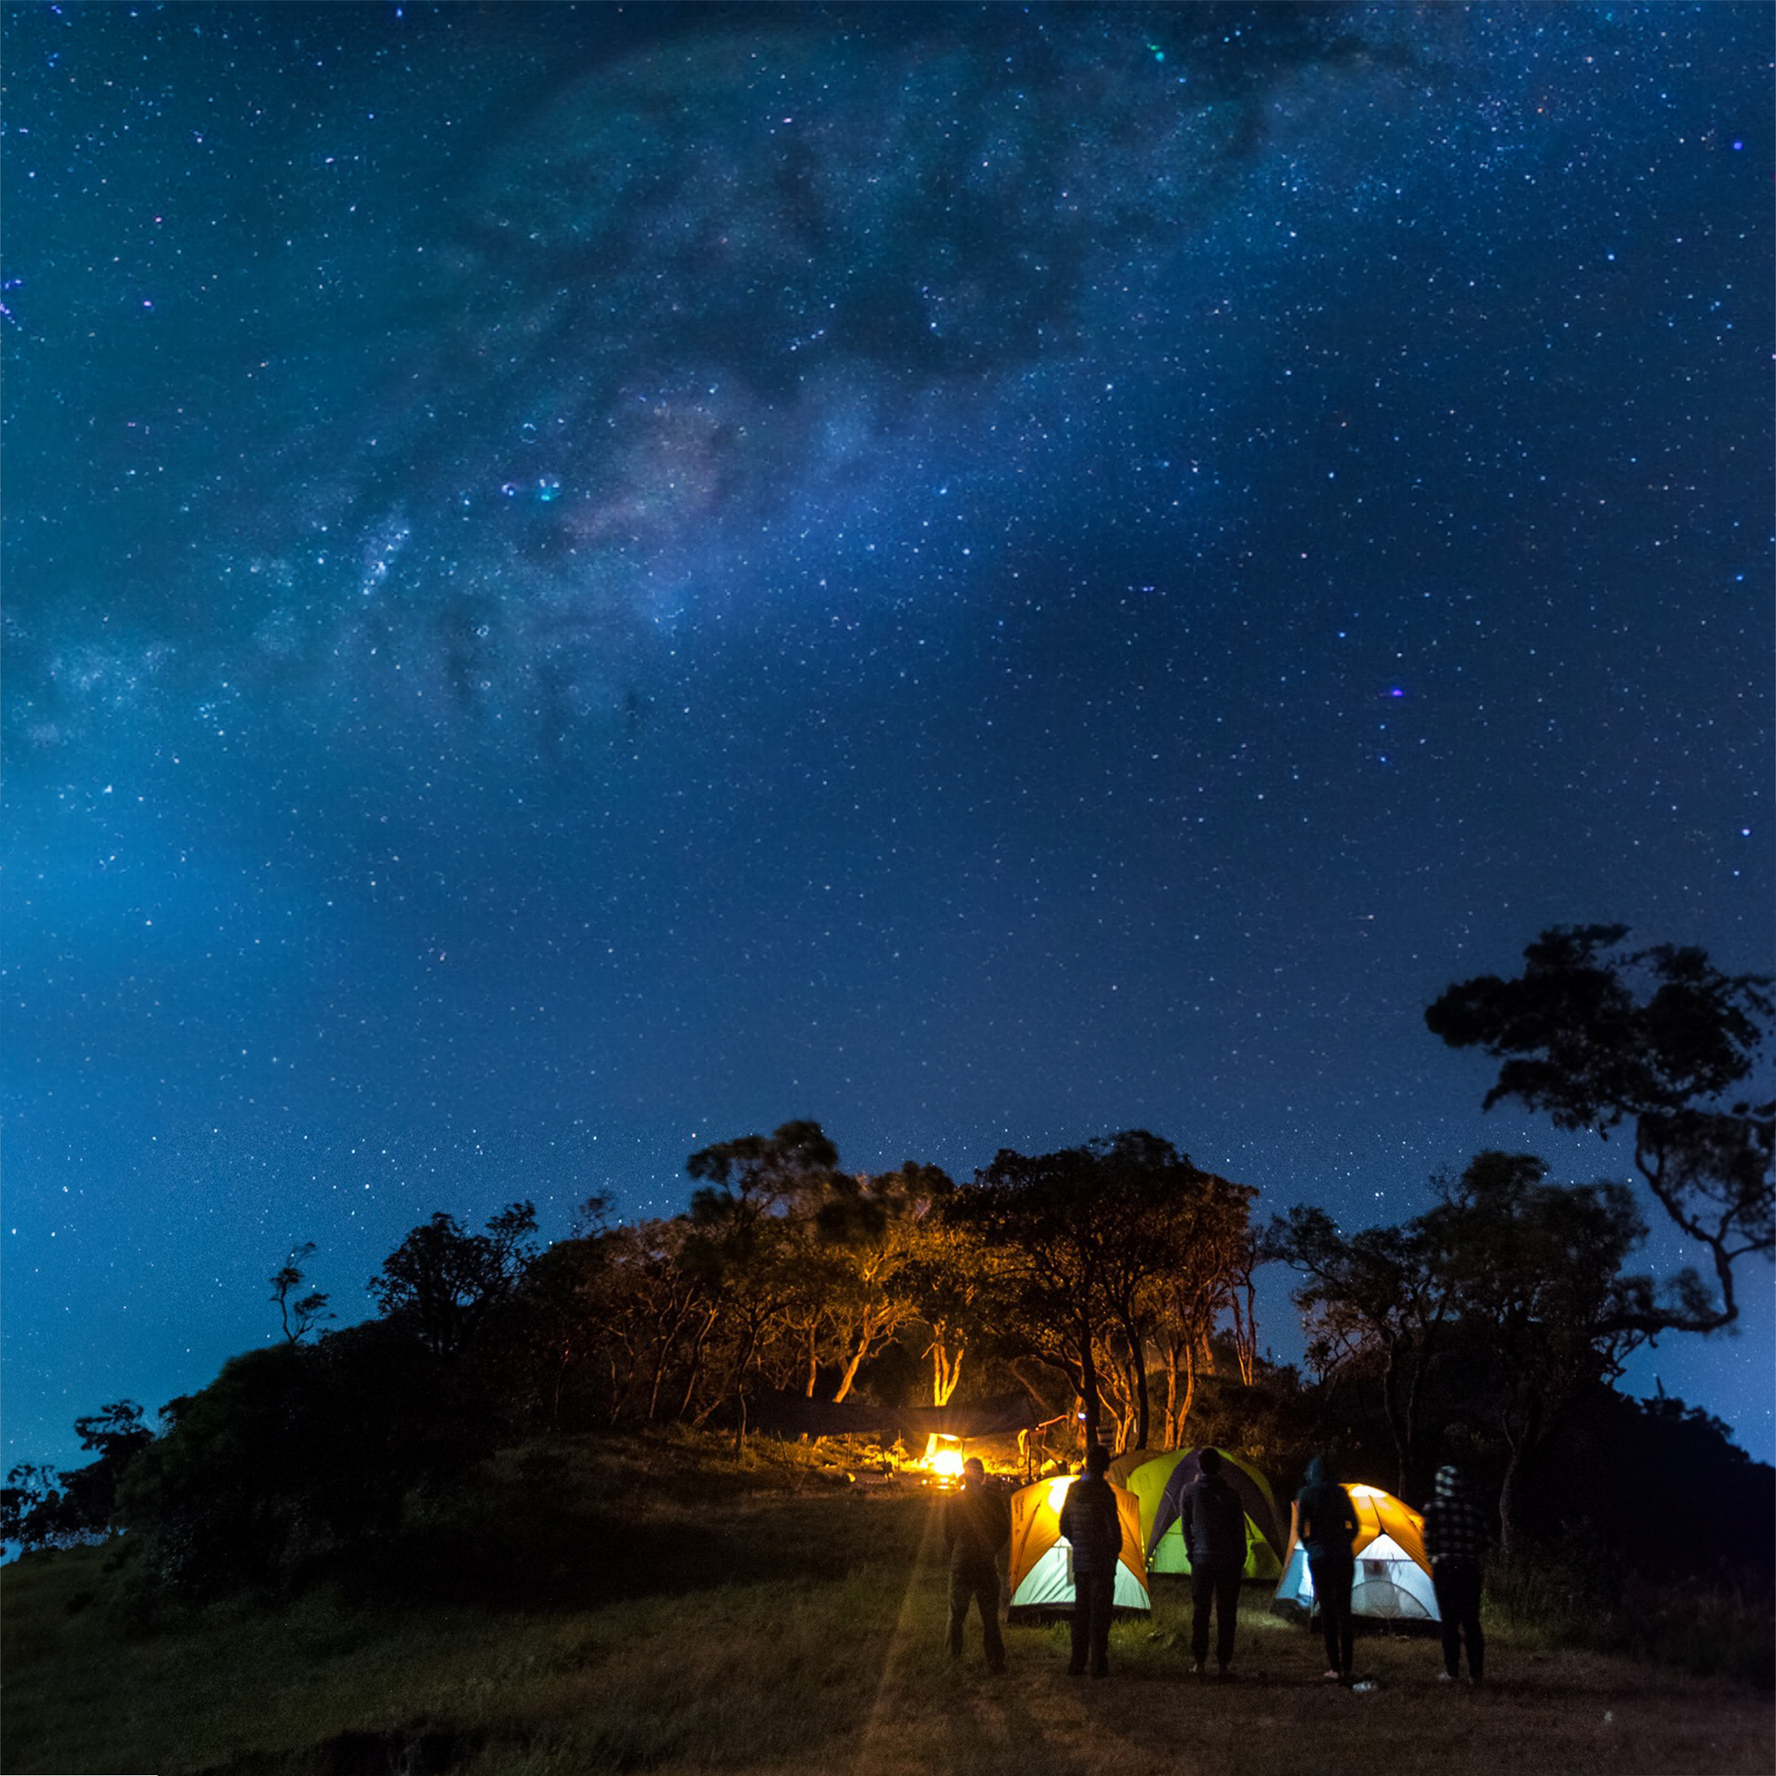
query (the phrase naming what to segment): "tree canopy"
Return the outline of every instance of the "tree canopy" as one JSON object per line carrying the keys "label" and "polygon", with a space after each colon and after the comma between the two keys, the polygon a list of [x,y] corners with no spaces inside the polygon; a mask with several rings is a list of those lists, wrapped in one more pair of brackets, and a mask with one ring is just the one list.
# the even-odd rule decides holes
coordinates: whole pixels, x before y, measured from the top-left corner
{"label": "tree canopy", "polygon": [[[1502,1063],[1484,1106],[1514,1098],[1563,1129],[1595,1129],[1603,1138],[1625,1122],[1633,1125],[1636,1167],[1671,1222],[1710,1253],[1718,1298],[1691,1271],[1679,1274],[1659,1293],[1646,1288],[1620,1305],[1623,1326],[1649,1335],[1668,1329],[1707,1332],[1731,1325],[1740,1314],[1732,1267],[1743,1256],[1776,1256],[1776,1102],[1771,1096],[1772,978],[1761,974],[1724,974],[1699,947],[1669,945],[1627,950],[1628,927],[1617,924],[1551,928],[1525,949],[1523,973],[1510,980],[1484,975],[1448,987],[1424,1013],[1429,1029],[1454,1048],[1477,1047]],[[1762,1073],[1762,1091],[1745,1091]]]}

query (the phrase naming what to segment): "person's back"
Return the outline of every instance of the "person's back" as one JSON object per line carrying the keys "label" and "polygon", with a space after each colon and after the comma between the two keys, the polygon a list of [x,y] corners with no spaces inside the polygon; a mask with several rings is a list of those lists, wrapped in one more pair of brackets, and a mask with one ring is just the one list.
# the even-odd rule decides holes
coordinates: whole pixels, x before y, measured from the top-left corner
{"label": "person's back", "polygon": [[1101,1473],[1089,1471],[1075,1479],[1070,1486],[1059,1517],[1060,1534],[1072,1545],[1074,1568],[1105,1572],[1114,1566],[1121,1548],[1121,1528],[1113,1488]]}
{"label": "person's back", "polygon": [[1185,1488],[1180,1501],[1181,1529],[1191,1567],[1243,1567],[1246,1554],[1245,1510],[1218,1463],[1212,1471],[1205,1461],[1201,1473]]}
{"label": "person's back", "polygon": [[1108,1675],[1108,1642],[1122,1532],[1115,1492],[1104,1477],[1110,1454],[1102,1445],[1094,1444],[1086,1452],[1086,1471],[1070,1485],[1059,1515],[1059,1533],[1071,1544],[1074,1597],[1069,1675],[1084,1675],[1088,1662],[1094,1678]]}
{"label": "person's back", "polygon": [[1345,1488],[1329,1478],[1327,1465],[1321,1457],[1316,1456],[1309,1461],[1305,1477],[1306,1483],[1297,1495],[1297,1537],[1310,1558],[1350,1557],[1358,1521]]}
{"label": "person's back", "polygon": [[1360,1524],[1346,1489],[1332,1479],[1328,1464],[1318,1455],[1308,1462],[1304,1485],[1296,1497],[1296,1536],[1307,1557],[1316,1603],[1320,1611],[1328,1677],[1349,1680],[1353,1659],[1352,1588],[1354,1577],[1354,1541]]}
{"label": "person's back", "polygon": [[1438,1469],[1435,1494],[1423,1512],[1423,1539],[1426,1555],[1433,1568],[1446,1563],[1481,1566],[1491,1537],[1481,1514],[1460,1486],[1457,1470],[1452,1465]]}

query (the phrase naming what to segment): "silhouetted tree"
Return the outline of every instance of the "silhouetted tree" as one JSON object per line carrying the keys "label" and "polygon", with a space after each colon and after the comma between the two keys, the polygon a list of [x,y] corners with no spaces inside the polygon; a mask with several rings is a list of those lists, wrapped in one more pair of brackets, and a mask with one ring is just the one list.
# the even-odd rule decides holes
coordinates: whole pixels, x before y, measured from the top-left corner
{"label": "silhouetted tree", "polygon": [[1298,1206],[1270,1225],[1264,1240],[1264,1254],[1297,1270],[1303,1277],[1290,1296],[1301,1313],[1308,1336],[1307,1361],[1316,1372],[1326,1375],[1374,1362],[1378,1368],[1383,1409],[1396,1454],[1396,1492],[1404,1497],[1421,1497],[1422,1459],[1419,1408],[1422,1387],[1454,1308],[1454,1278],[1448,1274],[1439,1245],[1421,1223],[1367,1229],[1347,1236],[1320,1207]]}
{"label": "silhouetted tree", "polygon": [[98,1457],[84,1467],[57,1472],[37,1464],[19,1464],[9,1472],[6,1486],[0,1489],[0,1539],[18,1542],[23,1549],[72,1546],[103,1539],[110,1533],[120,1482],[155,1437],[143,1422],[143,1408],[132,1400],[118,1400],[73,1421],[82,1448]]}
{"label": "silhouetted tree", "polygon": [[1657,1292],[1650,1285],[1624,1298],[1618,1309],[1624,1329],[1650,1334],[1669,1329],[1709,1332],[1730,1325],[1739,1317],[1733,1267],[1739,1257],[1776,1255],[1776,1103],[1732,1096],[1771,1057],[1772,979],[1762,975],[1726,976],[1700,948],[1662,945],[1632,952],[1621,948],[1629,930],[1621,924],[1550,928],[1525,950],[1525,972],[1514,980],[1483,976],[1449,986],[1425,1012],[1427,1026],[1453,1048],[1477,1046],[1502,1063],[1484,1106],[1513,1097],[1565,1129],[1592,1128],[1605,1137],[1625,1121],[1634,1125],[1636,1167],[1671,1221],[1710,1252],[1718,1299],[1690,1269]]}
{"label": "silhouetted tree", "polygon": [[1607,1182],[1573,1186],[1549,1184],[1545,1164],[1533,1156],[1483,1152],[1454,1180],[1440,1180],[1438,1203],[1406,1225],[1345,1235],[1318,1209],[1298,1208],[1270,1231],[1269,1250],[1305,1273],[1295,1293],[1315,1342],[1313,1359],[1333,1369],[1379,1360],[1388,1425],[1394,1437],[1401,1492],[1420,1497],[1426,1432],[1420,1413],[1425,1378],[1439,1356],[1458,1372],[1464,1419],[1504,1448],[1500,1512],[1507,1546],[1522,1525],[1519,1479],[1568,1402],[1599,1381],[1619,1375],[1623,1358],[1644,1335],[1622,1325],[1622,1305],[1646,1280],[1623,1275],[1623,1264],[1646,1232],[1627,1185]]}
{"label": "silhouetted tree", "polygon": [[279,1307],[282,1332],[287,1342],[298,1343],[324,1320],[331,1320],[337,1317],[326,1311],[329,1295],[319,1291],[300,1294],[306,1278],[304,1267],[316,1248],[311,1241],[292,1249],[282,1266],[270,1276],[273,1293],[270,1299]]}
{"label": "silhouetted tree", "polygon": [[210,1386],[173,1404],[167,1430],[136,1457],[118,1487],[117,1518],[140,1542],[142,1566],[150,1575],[185,1595],[212,1596],[247,1584],[286,1588],[321,1570],[361,1573],[366,1557],[384,1552],[401,1523],[404,1500],[417,1485],[457,1472],[492,1447],[497,1417],[457,1366],[440,1363],[404,1326],[380,1319],[324,1335],[311,1344],[283,1343],[232,1358]]}
{"label": "silhouetted tree", "polygon": [[1508,1547],[1525,1518],[1517,1488],[1527,1459],[1542,1445],[1563,1408],[1589,1387],[1620,1374],[1624,1357],[1645,1335],[1622,1325],[1621,1302],[1639,1279],[1623,1278],[1622,1267],[1647,1232],[1626,1185],[1610,1182],[1566,1186],[1547,1183],[1547,1167],[1534,1156],[1486,1152],[1477,1156],[1419,1223],[1435,1251],[1464,1329],[1494,1358],[1489,1418],[1508,1451],[1499,1495],[1503,1542]]}
{"label": "silhouetted tree", "polygon": [[410,1329],[435,1356],[454,1357],[471,1340],[494,1308],[509,1298],[530,1258],[534,1255],[535,1209],[530,1202],[515,1202],[489,1220],[486,1234],[468,1234],[454,1217],[441,1211],[411,1231],[366,1285],[384,1318]]}

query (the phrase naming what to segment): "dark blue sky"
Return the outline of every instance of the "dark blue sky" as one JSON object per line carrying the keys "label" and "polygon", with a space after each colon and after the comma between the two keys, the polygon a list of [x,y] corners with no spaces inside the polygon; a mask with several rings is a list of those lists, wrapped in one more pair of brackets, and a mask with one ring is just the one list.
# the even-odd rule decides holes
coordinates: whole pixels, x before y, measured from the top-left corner
{"label": "dark blue sky", "polygon": [[[1565,1178],[1628,1175],[1628,1152],[1478,1107],[1488,1072],[1427,1035],[1422,1008],[1453,978],[1505,971],[1546,924],[1621,919],[1644,941],[1702,942],[1730,970],[1771,966],[1771,16],[1766,6],[636,8],[331,6],[13,6],[5,12],[6,1446],[12,1460],[73,1458],[71,1418],[125,1394],[154,1408],[275,1330],[265,1279],[297,1242],[347,1318],[383,1255],[436,1208],[475,1222],[524,1195],[556,1236],[592,1189],[632,1217],[682,1208],[694,1147],[812,1115],[857,1171],[930,1160],[965,1178],[1004,1144],[1033,1152],[1140,1125],[1262,1193],[1261,1212],[1318,1201],[1353,1225],[1408,1216],[1481,1145],[1542,1152]],[[1740,1339],[1667,1344],[1632,1371],[1728,1418],[1754,1454],[1772,1456],[1770,1269],[1755,1267]],[[1280,1283],[1261,1302],[1264,1340],[1293,1355],[1301,1337]],[[1661,1232],[1650,1266],[1694,1258]]]}

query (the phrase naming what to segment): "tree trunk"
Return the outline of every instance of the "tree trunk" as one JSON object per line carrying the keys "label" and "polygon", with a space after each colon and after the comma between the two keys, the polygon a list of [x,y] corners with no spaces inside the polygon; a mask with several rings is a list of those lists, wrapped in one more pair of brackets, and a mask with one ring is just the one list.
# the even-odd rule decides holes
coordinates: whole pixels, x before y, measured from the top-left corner
{"label": "tree trunk", "polygon": [[1175,1340],[1169,1338],[1162,1348],[1167,1383],[1164,1413],[1165,1435],[1165,1446],[1169,1448],[1176,1447],[1180,1425],[1180,1420],[1176,1410],[1178,1394],[1178,1348]]}
{"label": "tree trunk", "polygon": [[1122,1319],[1122,1331],[1127,1350],[1127,1363],[1130,1373],[1132,1399],[1135,1421],[1132,1448],[1147,1448],[1151,1419],[1151,1411],[1144,1340],[1130,1318],[1125,1315]]}
{"label": "tree trunk", "polygon": [[1255,1283],[1249,1270],[1244,1277],[1245,1309],[1242,1316],[1237,1288],[1230,1288],[1229,1297],[1232,1308],[1235,1351],[1242,1382],[1247,1387],[1255,1386],[1256,1345],[1257,1337],[1255,1310]]}
{"label": "tree trunk", "polygon": [[847,1363],[833,1398],[834,1403],[843,1402],[848,1396],[865,1355],[867,1345],[867,1341],[860,1344]]}
{"label": "tree trunk", "polygon": [[1396,1457],[1396,1493],[1403,1498],[1411,1496],[1413,1491],[1412,1474],[1411,1428],[1399,1400],[1400,1341],[1396,1339],[1388,1341],[1382,1379],[1382,1389],[1384,1412],[1395,1447]]}
{"label": "tree trunk", "polygon": [[1189,1414],[1193,1403],[1196,1380],[1196,1350],[1194,1340],[1189,1340],[1184,1347],[1185,1374],[1182,1398],[1178,1413],[1177,1425],[1173,1446],[1179,1448],[1184,1447]]}
{"label": "tree trunk", "polygon": [[1521,1546],[1522,1526],[1518,1516],[1521,1508],[1518,1491],[1523,1460],[1536,1441],[1542,1415],[1538,1405],[1531,1401],[1520,1425],[1515,1426],[1507,1419],[1503,1427],[1509,1454],[1500,1489],[1500,1553],[1508,1558]]}
{"label": "tree trunk", "polygon": [[945,1407],[958,1387],[965,1351],[959,1349],[953,1360],[949,1359],[941,1336],[936,1336],[931,1349],[933,1361],[933,1406]]}
{"label": "tree trunk", "polygon": [[1079,1341],[1081,1384],[1081,1401],[1084,1420],[1084,1433],[1085,1445],[1087,1450],[1098,1442],[1101,1412],[1093,1336],[1089,1324],[1082,1323]]}

